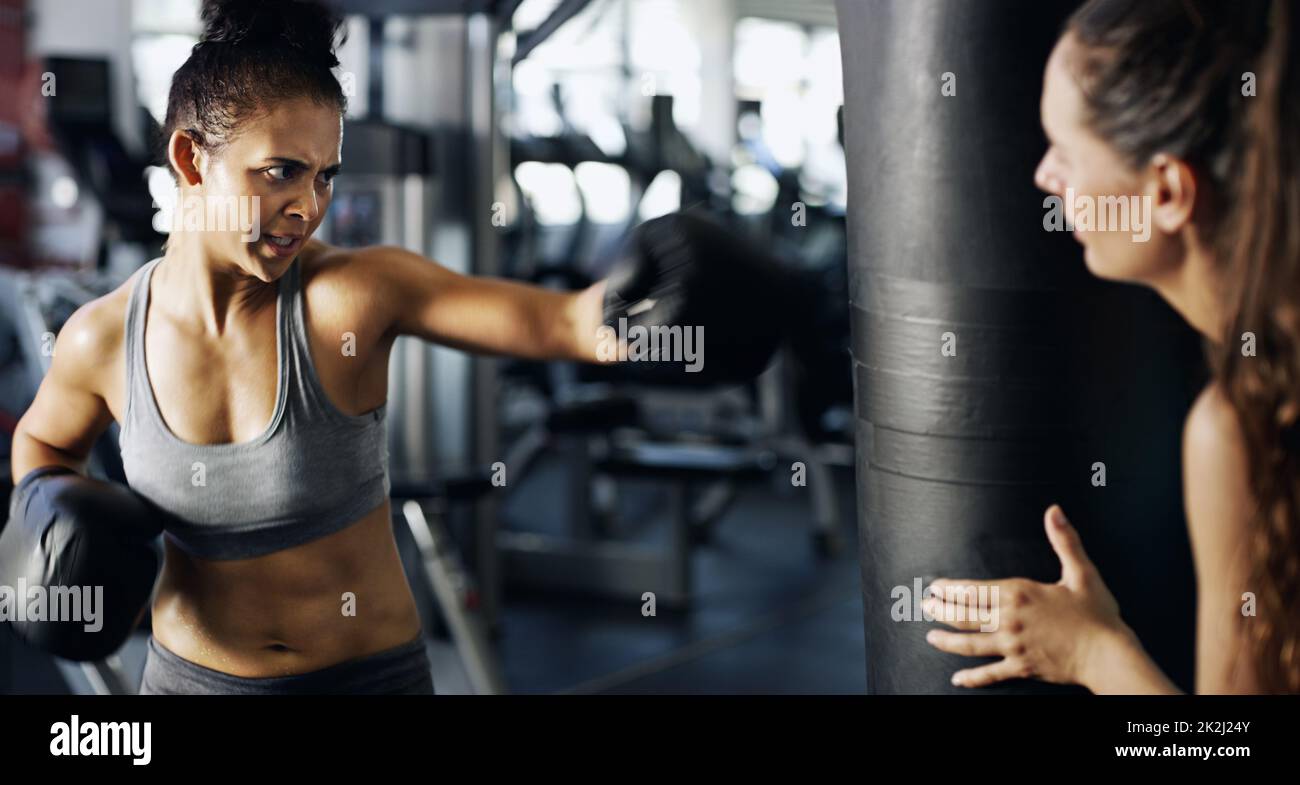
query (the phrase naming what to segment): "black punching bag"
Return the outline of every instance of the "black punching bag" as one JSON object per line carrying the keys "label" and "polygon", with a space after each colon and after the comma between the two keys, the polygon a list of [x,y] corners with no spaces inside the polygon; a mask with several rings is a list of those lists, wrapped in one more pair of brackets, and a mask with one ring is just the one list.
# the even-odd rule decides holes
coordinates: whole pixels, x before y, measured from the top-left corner
{"label": "black punching bag", "polygon": [[[1087,271],[1080,248],[1068,233],[1044,230],[1045,196],[1033,186],[1033,172],[1047,145],[1038,120],[1043,68],[1073,3],[988,0],[837,0],[843,70],[849,195],[849,266],[857,429],[857,480],[868,681],[870,693],[973,693],[950,685],[952,672],[990,661],[940,653],[923,640],[934,623],[916,619],[914,589],[938,577],[985,579],[1022,577],[1054,583],[1061,574],[1043,527],[1044,510],[1059,501],[1147,650],[1181,687],[1192,686],[1195,592],[1181,498],[1180,427],[1204,375],[1198,338],[1157,295],[1145,288],[1096,280]],[[1034,681],[1014,681],[981,692],[1043,692],[1067,689]]]}

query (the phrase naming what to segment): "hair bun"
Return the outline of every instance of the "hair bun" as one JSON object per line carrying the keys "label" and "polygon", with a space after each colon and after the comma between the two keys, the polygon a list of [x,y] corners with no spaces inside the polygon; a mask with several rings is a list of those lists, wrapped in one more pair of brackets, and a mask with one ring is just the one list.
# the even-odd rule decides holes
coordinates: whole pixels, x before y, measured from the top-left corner
{"label": "hair bun", "polygon": [[339,65],[334,53],[335,43],[342,21],[335,11],[318,0],[203,0],[201,15],[204,28],[199,44],[222,44],[253,48],[293,46],[304,55],[330,68]]}

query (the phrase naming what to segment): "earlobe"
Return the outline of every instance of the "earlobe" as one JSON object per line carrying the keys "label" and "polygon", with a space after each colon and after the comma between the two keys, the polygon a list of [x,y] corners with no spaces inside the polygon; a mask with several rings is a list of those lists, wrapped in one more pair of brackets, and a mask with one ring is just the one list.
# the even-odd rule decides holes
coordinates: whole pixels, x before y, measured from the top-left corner
{"label": "earlobe", "polygon": [[1178,232],[1191,222],[1194,212],[1197,190],[1195,178],[1191,168],[1183,161],[1162,153],[1152,158],[1151,169],[1154,179],[1154,197],[1152,207],[1153,219],[1157,227],[1169,234]]}

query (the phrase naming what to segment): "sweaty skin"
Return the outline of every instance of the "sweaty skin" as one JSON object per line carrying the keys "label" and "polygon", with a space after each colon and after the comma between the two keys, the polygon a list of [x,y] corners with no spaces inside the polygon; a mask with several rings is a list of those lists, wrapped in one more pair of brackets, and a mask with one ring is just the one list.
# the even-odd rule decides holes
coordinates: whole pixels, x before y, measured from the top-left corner
{"label": "sweaty skin", "polygon": [[[270,234],[300,237],[303,309],[313,364],[331,403],[344,414],[361,415],[386,403],[389,350],[402,334],[479,353],[594,362],[604,282],[570,294],[500,280],[463,276],[399,247],[340,249],[310,239],[330,204],[333,172],[340,164],[341,124],[337,110],[301,99],[248,119],[226,148],[204,151],[180,131],[172,136],[168,154],[183,197],[259,197],[262,240],[242,243],[239,231],[175,231],[151,281],[145,340],[148,377],[164,421],[177,438],[197,445],[251,441],[266,430],[276,405],[276,283],[293,258],[277,255],[264,238]],[[238,676],[259,678],[308,672],[401,645],[415,637],[421,625],[392,534],[388,501],[343,530],[314,541],[257,558],[221,561],[193,558],[169,542],[153,608],[153,634],[162,645],[193,663]],[[12,464],[15,481],[38,466],[58,464],[82,471],[91,447],[112,421],[123,422],[126,404],[124,318],[137,272],[116,290],[79,308],[59,332],[50,369],[15,432]],[[355,614],[345,614],[345,593],[355,594]],[[349,334],[350,352],[340,349]]]}
{"label": "sweaty skin", "polygon": [[[305,672],[400,645],[416,636],[421,625],[390,528],[390,504],[386,501],[350,527],[301,546],[247,560],[209,561],[190,557],[168,540],[165,565],[154,604],[154,633],[161,644],[186,659],[231,674],[252,677]],[[274,411],[276,387],[275,299],[266,296],[243,332],[237,327],[217,342],[205,341],[171,324],[152,299],[146,326],[146,357],[167,357],[167,363],[150,363],[150,379],[167,425],[185,441],[248,441],[264,431]],[[388,356],[395,334],[378,334],[341,294],[340,287],[324,285],[329,277],[326,247],[312,242],[298,257],[304,273],[304,311],[313,363],[331,402],[345,414],[358,415],[380,407],[386,398]],[[338,351],[344,322],[351,322],[359,344],[355,358]],[[222,412],[229,402],[247,401],[235,420]],[[355,615],[344,615],[344,593],[355,596]],[[243,376],[247,386],[236,387],[230,382]]]}

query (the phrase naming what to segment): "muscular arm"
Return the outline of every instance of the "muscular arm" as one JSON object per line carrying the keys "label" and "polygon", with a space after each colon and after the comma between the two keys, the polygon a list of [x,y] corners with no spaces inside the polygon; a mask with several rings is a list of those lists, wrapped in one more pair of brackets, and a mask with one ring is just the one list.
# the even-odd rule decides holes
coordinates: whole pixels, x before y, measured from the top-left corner
{"label": "muscular arm", "polygon": [[377,285],[382,288],[391,320],[389,330],[467,351],[535,359],[558,359],[597,362],[597,330],[600,325],[604,283],[600,282],[579,292],[560,292],[500,279],[462,275],[416,254],[394,247],[378,247],[360,250],[364,268],[372,270]]}
{"label": "muscular arm", "polygon": [[116,344],[120,337],[107,323],[110,311],[102,298],[80,307],[66,322],[55,343],[51,366],[43,379],[32,404],[20,420],[14,433],[12,455],[12,475],[15,485],[30,471],[41,466],[61,465],[82,473],[87,458],[95,442],[113,420],[113,416],[101,392],[99,375],[105,365],[114,366],[109,358],[116,356]]}

